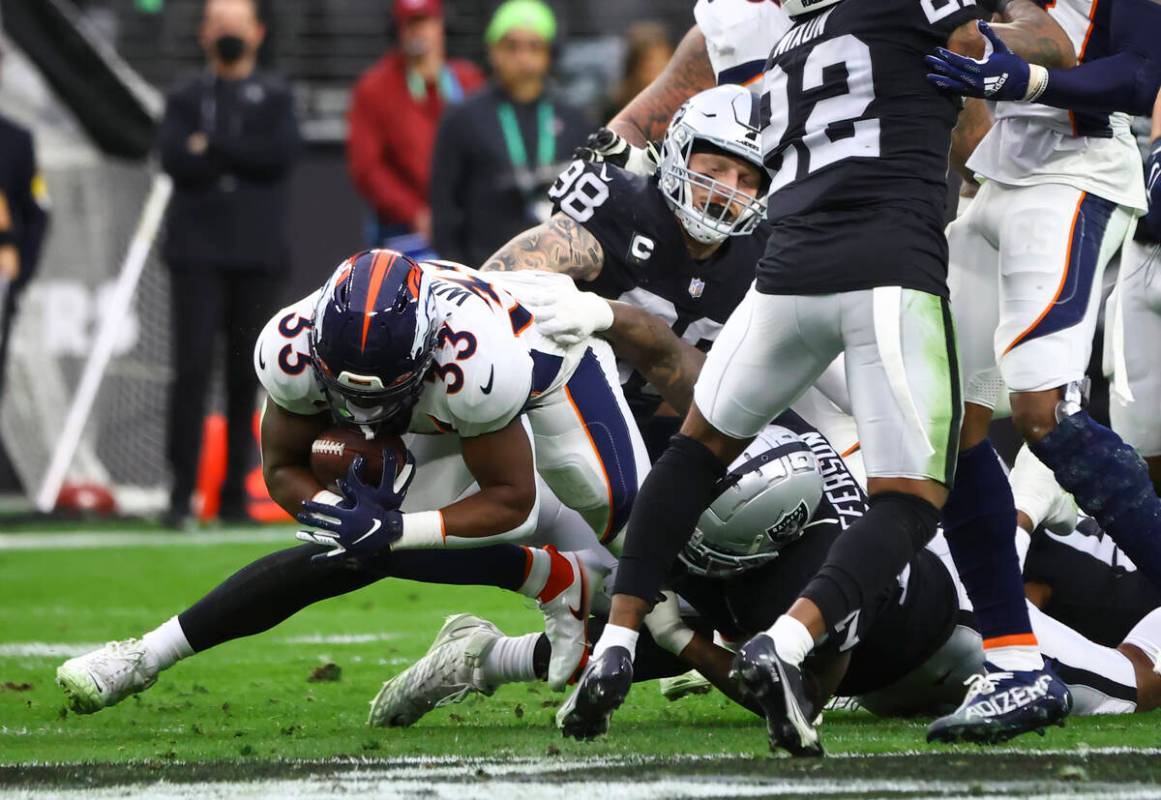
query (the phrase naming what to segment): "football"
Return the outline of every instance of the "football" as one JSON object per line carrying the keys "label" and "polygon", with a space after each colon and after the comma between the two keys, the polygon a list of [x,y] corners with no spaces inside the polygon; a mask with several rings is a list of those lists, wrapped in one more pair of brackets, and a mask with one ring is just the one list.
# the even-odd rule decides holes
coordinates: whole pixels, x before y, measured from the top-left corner
{"label": "football", "polygon": [[360,478],[369,485],[377,485],[381,479],[383,467],[383,451],[392,449],[396,454],[396,470],[400,470],[405,462],[406,448],[401,438],[393,434],[387,434],[368,439],[357,429],[342,427],[332,427],[323,432],[312,444],[310,462],[312,472],[324,486],[334,489],[339,479],[346,477],[349,467],[357,456],[362,455],[366,461]]}

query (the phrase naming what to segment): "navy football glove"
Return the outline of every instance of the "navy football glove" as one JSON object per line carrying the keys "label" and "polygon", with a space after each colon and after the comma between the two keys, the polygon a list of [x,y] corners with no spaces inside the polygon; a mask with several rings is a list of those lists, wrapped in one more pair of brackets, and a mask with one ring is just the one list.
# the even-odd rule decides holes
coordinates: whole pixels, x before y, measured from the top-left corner
{"label": "navy football glove", "polygon": [[304,510],[296,516],[299,521],[317,530],[297,532],[298,540],[328,547],[330,551],[312,556],[312,561],[318,562],[349,554],[366,555],[387,549],[402,536],[403,514],[399,509],[415,473],[415,459],[408,450],[403,468],[396,477],[396,454],[394,450],[385,450],[383,454],[383,471],[379,486],[368,485],[360,478],[365,461],[360,455],[351,464],[347,478],[338,483],[342,499],[337,506],[308,500],[303,503]]}
{"label": "navy football glove", "polygon": [[[936,55],[929,55],[924,58],[934,72],[927,74],[927,79],[939,88],[962,95],[999,101],[1031,101],[1037,99],[1046,85],[1046,71],[1036,66],[1034,74],[1030,65],[1007,47],[986,22],[980,21],[976,24],[985,39],[984,59],[975,59],[958,54],[941,47],[936,49]],[[1036,84],[1029,90],[1030,80]]]}

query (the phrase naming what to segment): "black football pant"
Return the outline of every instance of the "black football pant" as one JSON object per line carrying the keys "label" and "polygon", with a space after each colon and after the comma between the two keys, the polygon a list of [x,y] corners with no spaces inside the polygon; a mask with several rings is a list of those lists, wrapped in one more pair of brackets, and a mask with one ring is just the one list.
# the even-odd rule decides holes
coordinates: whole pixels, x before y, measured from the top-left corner
{"label": "black football pant", "polygon": [[279,306],[281,282],[278,275],[262,271],[184,267],[171,269],[171,287],[174,377],[169,410],[167,453],[172,470],[171,511],[183,515],[188,512],[197,477],[206,405],[218,352],[224,355],[228,449],[227,470],[221,496],[223,512],[240,513],[245,507],[245,478],[254,450],[252,427],[258,383],[253,364],[253,347],[261,329]]}

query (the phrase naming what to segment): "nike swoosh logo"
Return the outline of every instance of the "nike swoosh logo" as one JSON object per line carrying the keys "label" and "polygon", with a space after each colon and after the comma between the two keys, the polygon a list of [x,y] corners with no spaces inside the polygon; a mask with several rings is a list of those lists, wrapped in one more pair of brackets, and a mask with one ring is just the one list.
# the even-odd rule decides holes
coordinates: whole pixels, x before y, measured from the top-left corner
{"label": "nike swoosh logo", "polygon": [[1150,190],[1150,192],[1161,176],[1161,163],[1153,164],[1147,184]]}
{"label": "nike swoosh logo", "polygon": [[584,610],[585,600],[588,594],[587,576],[582,566],[580,570],[581,588],[581,608],[575,608],[570,605],[568,607],[570,614],[579,621],[586,623],[586,632],[587,630],[587,619]]}
{"label": "nike swoosh logo", "polygon": [[364,540],[375,533],[380,528],[382,523],[380,519],[375,519],[370,529],[361,537],[353,542],[351,546],[353,546]]}
{"label": "nike swoosh logo", "polygon": [[258,354],[258,361],[260,369],[266,370],[266,366],[263,353],[261,349],[259,349]]}
{"label": "nike swoosh logo", "polygon": [[480,387],[483,394],[487,395],[491,393],[493,388],[494,378],[494,366],[490,367],[489,379],[486,385]]}

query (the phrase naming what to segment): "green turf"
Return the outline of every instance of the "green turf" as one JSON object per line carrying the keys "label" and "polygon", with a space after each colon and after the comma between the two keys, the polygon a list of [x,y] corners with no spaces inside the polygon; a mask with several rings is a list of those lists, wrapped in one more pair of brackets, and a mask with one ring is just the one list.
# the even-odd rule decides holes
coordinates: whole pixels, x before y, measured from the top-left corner
{"label": "green turf", "polygon": [[[406,755],[510,756],[647,754],[716,754],[754,757],[767,753],[763,724],[716,693],[668,704],[652,684],[638,685],[614,721],[613,736],[588,745],[563,740],[550,722],[562,697],[541,686],[505,686],[494,696],[435,711],[410,730],[372,730],[365,726],[367,703],[383,681],[422,653],[447,613],[467,610],[491,619],[511,634],[537,630],[540,615],[521,598],[493,589],[433,587],[388,580],[362,591],[312,607],[263,636],[232,643],[179,664],[144,694],[92,716],[68,714],[52,675],[61,658],[0,655],[0,764],[43,762],[204,761]],[[97,642],[137,635],[177,612],[239,566],[272,549],[271,544],[0,552],[0,644]],[[925,745],[921,721],[879,721],[863,713],[828,713],[822,734],[829,753],[976,751],[972,748],[942,748]],[[1156,747],[1161,716],[1069,720],[1068,727],[1016,741],[1021,748]],[[390,639],[352,644],[314,644],[287,640],[330,635],[389,635]],[[314,683],[307,680],[313,669],[330,661],[342,668],[339,681]]]}

